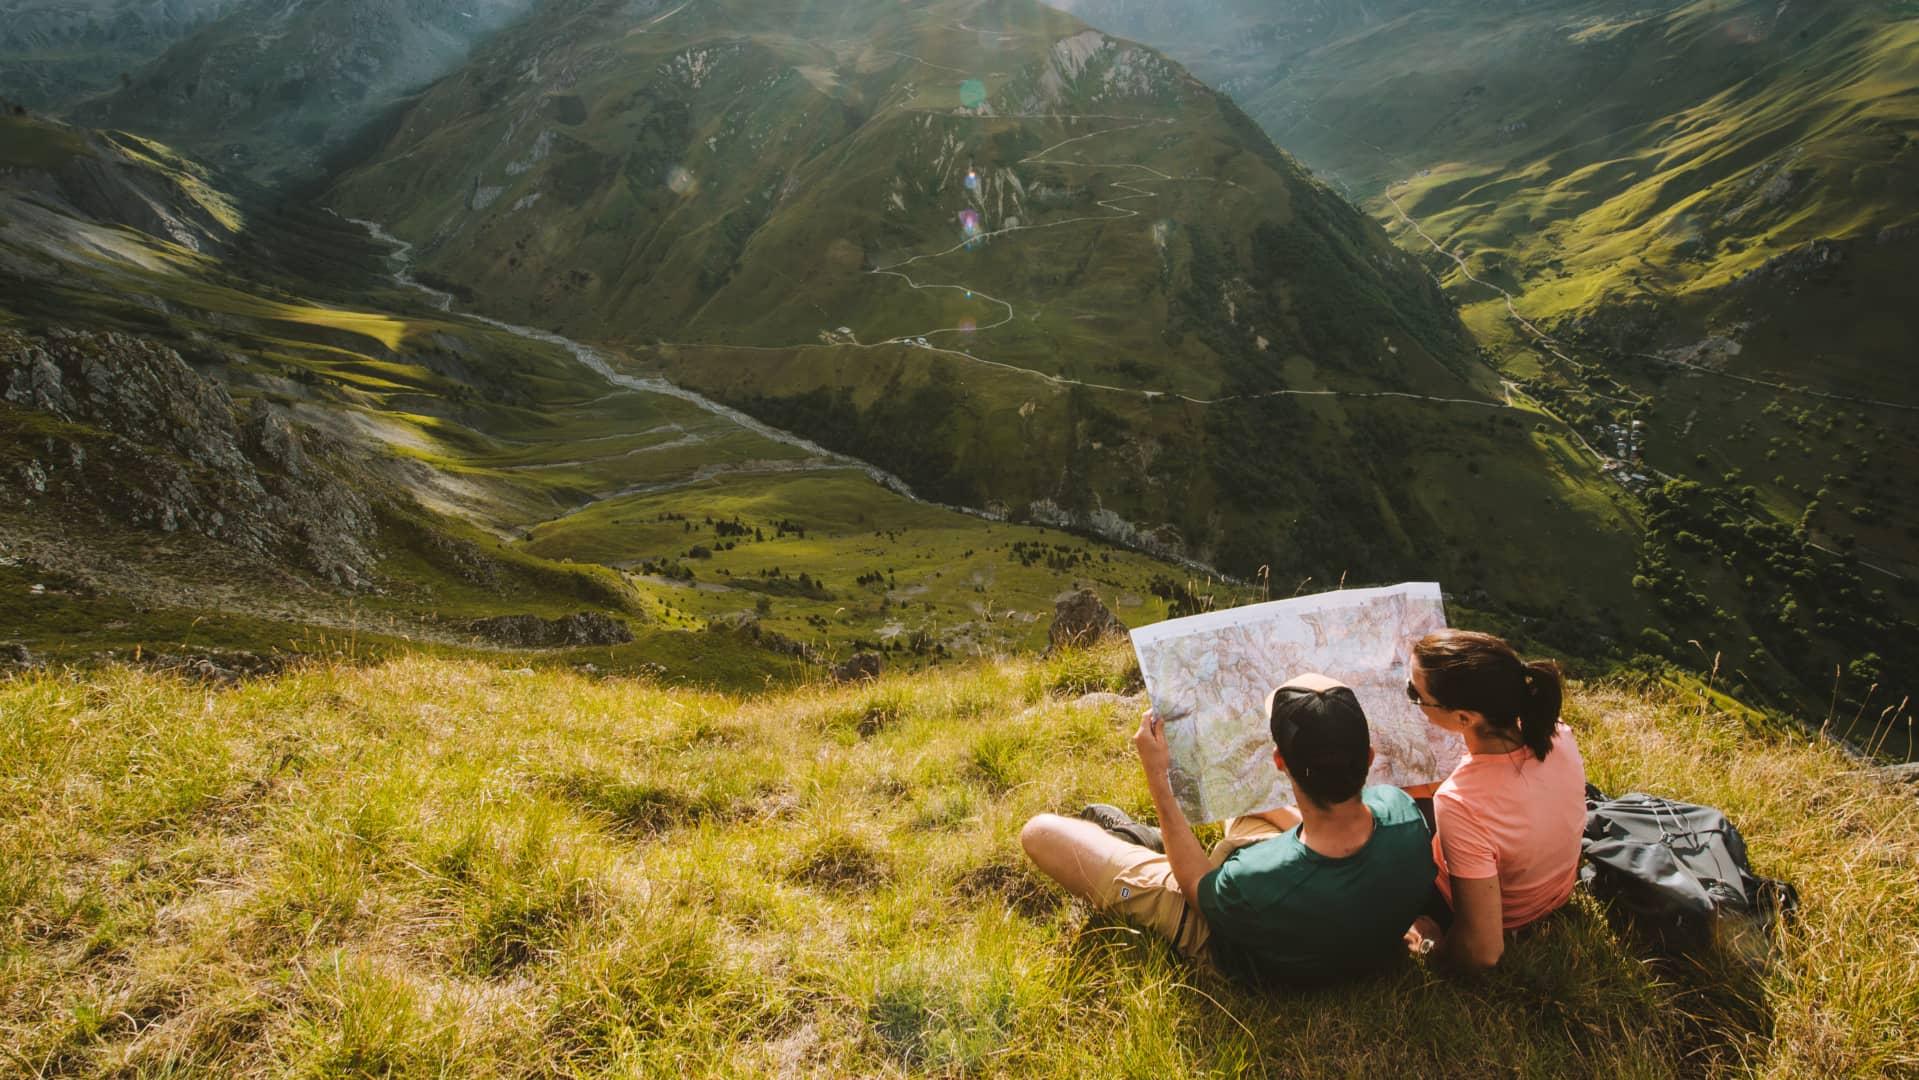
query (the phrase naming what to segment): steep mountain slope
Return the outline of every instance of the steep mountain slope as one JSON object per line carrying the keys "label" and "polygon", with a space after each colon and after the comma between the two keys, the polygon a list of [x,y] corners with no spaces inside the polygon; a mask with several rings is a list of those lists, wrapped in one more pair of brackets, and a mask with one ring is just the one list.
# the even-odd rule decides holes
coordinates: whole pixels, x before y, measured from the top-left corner
{"label": "steep mountain slope", "polygon": [[466,650],[556,644],[545,656],[740,686],[821,674],[821,665],[864,647],[909,667],[954,653],[1038,646],[1057,592],[1092,586],[1135,625],[1197,601],[1166,564],[1037,528],[1000,525],[902,496],[868,468],[662,383],[620,378],[585,349],[539,333],[453,315],[384,276],[385,252],[359,225],[246,188],[148,139],[0,117],[0,638],[61,661],[114,650],[177,653],[187,645],[325,652],[334,633],[359,646]]}
{"label": "steep mountain slope", "polygon": [[[1642,494],[1680,477],[1681,487],[1648,496],[1650,533],[1634,580],[1668,612],[1683,612],[1684,633],[1742,669],[1788,667],[1818,696],[1832,691],[1835,667],[1857,702],[1888,673],[1912,667],[1885,659],[1887,629],[1919,614],[1919,405],[1905,372],[1919,336],[1904,296],[1919,260],[1919,4],[1890,0],[1834,5],[1667,2],[1620,8],[1587,0],[1504,3],[1402,0],[1335,6],[1311,0],[1271,4],[1075,0],[1071,7],[1093,21],[1165,46],[1235,93],[1274,136],[1365,204],[1445,280],[1483,346],[1513,380],[1616,460],[1615,476]],[[1712,657],[1680,644],[1672,654],[1706,664]],[[1754,632],[1730,629],[1722,614],[1743,615]],[[1746,662],[1770,649],[1784,664]]]}
{"label": "steep mountain slope", "polygon": [[[1569,555],[1572,536],[1608,536],[1610,573],[1629,577],[1630,528],[1584,460],[1523,404],[1510,404],[1427,277],[1374,226],[1278,153],[1236,108],[1162,57],[1029,2],[956,0],[909,7],[867,0],[820,10],[704,0],[675,5],[554,3],[502,35],[399,119],[390,142],[338,181],[328,199],[345,214],[376,217],[418,244],[426,278],[485,309],[622,346],[636,369],[653,370],[897,472],[924,494],[1012,516],[1067,523],[1222,564],[1230,571],[1332,581],[1442,572],[1485,599],[1543,612],[1570,605],[1592,563]],[[1503,496],[1538,510],[1537,534],[1487,545],[1474,538]],[[1483,474],[1501,490],[1464,492],[1448,476]]]}
{"label": "steep mountain slope", "polygon": [[0,97],[38,109],[52,108],[116,85],[127,74],[191,32],[236,6],[241,0],[0,0]]}
{"label": "steep mountain slope", "polygon": [[73,110],[74,119],[87,125],[124,128],[167,141],[232,170],[270,181],[310,178],[325,157],[405,97],[456,67],[476,44],[522,17],[536,0],[241,0],[153,61],[129,74],[122,86]]}
{"label": "steep mountain slope", "polygon": [[[1647,392],[1663,373],[1709,370],[1919,408],[1898,368],[1919,342],[1909,321],[1890,316],[1898,283],[1910,273],[1919,218],[1919,6],[1898,0],[1839,5],[1665,2],[1622,14],[1612,5],[1570,0],[1525,4],[1398,0],[1331,10],[1316,1],[1263,6],[1172,3],[1146,8],[1122,0],[1078,0],[1074,8],[1125,31],[1157,32],[1238,95],[1275,138],[1364,199],[1413,251],[1431,248],[1408,224],[1415,220],[1466,264],[1438,260],[1464,301],[1484,301],[1497,286],[1515,294],[1529,319],[1557,329]],[[1497,345],[1511,343],[1495,306],[1471,322]],[[1658,463],[1672,469],[1726,431],[1711,424],[1704,440]]]}
{"label": "steep mountain slope", "polygon": [[[1219,301],[1183,297],[1197,242],[1214,241],[1222,288],[1254,270],[1257,224],[1300,227],[1295,259],[1350,259],[1323,288],[1358,296],[1362,321],[1385,328],[1414,319],[1402,359],[1290,332],[1286,296],[1251,296],[1244,323],[1270,335],[1272,355],[1311,349],[1322,367],[1345,363],[1366,379],[1403,383],[1422,378],[1432,358],[1458,366],[1461,342],[1434,296],[1379,237],[1292,169],[1233,109],[1162,58],[1026,6],[948,3],[921,10],[865,0],[834,10],[856,34],[814,15],[797,20],[764,5],[699,0],[677,8],[579,3],[555,4],[425,97],[378,157],[335,187],[337,204],[356,213],[397,207],[395,228],[422,241],[426,265],[515,315],[535,313],[597,334],[774,345],[810,342],[844,322],[862,342],[886,339],[969,314],[1005,360],[1057,368],[1076,337],[1117,347],[1155,345],[1169,324],[1211,316]],[[946,270],[935,254],[971,243],[963,263],[986,294],[1046,295],[1114,326],[1101,334],[1066,326],[1008,324],[1006,302],[918,295],[899,278],[862,272],[882,267]],[[1197,342],[1178,353],[1197,390],[1214,391],[1238,356]],[[986,53],[961,18],[1006,22]],[[1041,244],[997,243],[1047,228]],[[1220,233],[1194,241],[1171,235],[1185,229]],[[1096,152],[1122,164],[1085,165]]]}

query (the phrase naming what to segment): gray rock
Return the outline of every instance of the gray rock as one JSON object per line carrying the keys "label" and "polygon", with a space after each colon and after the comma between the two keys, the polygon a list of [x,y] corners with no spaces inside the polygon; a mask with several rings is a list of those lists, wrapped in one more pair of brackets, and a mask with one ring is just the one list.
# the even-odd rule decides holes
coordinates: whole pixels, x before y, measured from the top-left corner
{"label": "gray rock", "polygon": [[300,435],[284,413],[257,398],[250,409],[244,431],[247,446],[262,463],[290,477],[301,478],[305,470],[305,455]]}
{"label": "gray rock", "polygon": [[522,648],[553,648],[623,644],[633,642],[633,636],[626,623],[597,612],[583,612],[548,620],[532,614],[491,617],[466,623],[467,631],[498,644]]}
{"label": "gray rock", "polygon": [[0,643],[0,662],[22,669],[36,669],[44,665],[24,644],[17,642]]}
{"label": "gray rock", "polygon": [[746,612],[710,620],[705,627],[707,633],[734,635],[769,651],[813,663],[825,662],[811,646],[775,631],[764,628],[755,617]]}
{"label": "gray rock", "polygon": [[1839,241],[1820,237],[1771,258],[1760,267],[1739,276],[1732,283],[1736,286],[1748,286],[1769,279],[1780,281],[1793,285],[1805,280],[1824,276],[1846,262],[1846,251]]}
{"label": "gray rock", "polygon": [[883,668],[883,660],[877,653],[861,652],[834,666],[831,677],[837,682],[846,683],[875,680],[881,675]]}
{"label": "gray rock", "polygon": [[345,589],[365,588],[374,580],[376,514],[343,472],[345,450],[316,451],[327,444],[298,429],[282,412],[257,401],[240,413],[224,386],[192,369],[178,353],[153,342],[125,334],[53,330],[43,339],[0,329],[0,383],[9,402],[81,425],[93,432],[48,442],[45,455],[0,475],[0,487],[14,486],[23,497],[53,496],[145,530],[202,535],[244,551],[285,561]]}
{"label": "gray rock", "polygon": [[1877,767],[1873,772],[1882,779],[1889,782],[1907,784],[1919,789],[1919,762]]}
{"label": "gray rock", "polygon": [[7,380],[6,399],[15,404],[49,413],[61,419],[71,419],[76,405],[71,395],[67,393],[61,371],[43,351],[32,349],[23,355]]}
{"label": "gray rock", "polygon": [[1091,590],[1082,590],[1060,596],[1055,602],[1055,617],[1049,629],[1049,653],[1062,648],[1091,646],[1103,640],[1127,637],[1128,629]]}
{"label": "gray rock", "polygon": [[284,672],[288,666],[287,658],[277,655],[267,656],[247,651],[208,650],[189,653],[167,653],[145,654],[141,662],[150,669],[180,676],[189,680],[215,685],[232,685],[247,679],[274,675]]}

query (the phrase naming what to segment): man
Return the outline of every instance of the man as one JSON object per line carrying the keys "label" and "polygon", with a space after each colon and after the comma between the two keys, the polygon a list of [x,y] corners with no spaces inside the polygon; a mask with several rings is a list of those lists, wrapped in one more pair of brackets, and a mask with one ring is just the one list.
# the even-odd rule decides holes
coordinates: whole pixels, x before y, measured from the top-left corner
{"label": "man", "polygon": [[1368,722],[1351,689],[1318,673],[1292,678],[1267,696],[1266,711],[1275,746],[1273,765],[1290,778],[1299,806],[1228,820],[1225,836],[1209,857],[1184,818],[1168,779],[1169,753],[1158,716],[1148,711],[1134,740],[1163,831],[1163,852],[1136,841],[1152,841],[1152,831],[1109,807],[1088,807],[1092,821],[1040,814],[1022,827],[1021,844],[1038,868],[1089,903],[1167,937],[1184,954],[1253,980],[1295,985],[1321,984],[1374,972],[1406,956],[1404,933],[1426,906],[1434,878],[1430,835],[1413,800],[1395,786],[1364,786],[1373,759]]}

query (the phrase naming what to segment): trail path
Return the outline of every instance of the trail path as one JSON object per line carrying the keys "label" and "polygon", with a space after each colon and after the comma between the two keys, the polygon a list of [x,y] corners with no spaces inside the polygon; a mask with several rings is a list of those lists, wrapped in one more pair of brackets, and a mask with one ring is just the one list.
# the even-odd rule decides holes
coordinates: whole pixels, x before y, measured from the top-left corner
{"label": "trail path", "polygon": [[[1113,185],[1135,193],[1097,201],[1109,214],[1080,216],[1032,225],[1011,226],[985,232],[938,251],[923,253],[866,271],[870,275],[898,278],[915,291],[960,291],[1004,311],[999,321],[976,327],[943,327],[889,337],[875,342],[851,342],[828,345],[812,342],[793,345],[716,345],[700,342],[663,342],[675,348],[784,353],[799,351],[911,347],[1065,387],[1077,387],[1147,400],[1168,399],[1205,407],[1286,396],[1358,399],[1396,399],[1494,409],[1517,409],[1508,396],[1503,400],[1449,397],[1397,391],[1364,391],[1285,389],[1211,397],[1083,380],[996,360],[962,349],[934,344],[918,345],[918,339],[983,332],[1010,324],[1020,314],[1012,302],[964,282],[921,282],[902,270],[917,263],[956,255],[980,241],[1077,225],[1117,221],[1140,216],[1140,211],[1119,204],[1157,197],[1162,194],[1123,180]],[[1072,136],[1021,159],[1015,164],[1045,164],[1061,167],[1139,170],[1165,182],[1215,183],[1243,191],[1245,187],[1229,179],[1195,176],[1177,177],[1146,165],[1129,162],[1050,161],[1047,156],[1067,145],[1150,126],[1172,124],[1175,120],[1105,114],[1034,114],[978,116],[966,113],[966,118],[990,121],[1017,119],[1066,120],[1124,120],[1132,122]],[[909,110],[944,117],[954,115],[936,110]]]}
{"label": "trail path", "polygon": [[[661,378],[641,378],[619,372],[595,349],[557,334],[472,313],[455,313],[451,295],[421,283],[411,273],[412,244],[396,237],[376,221],[345,218],[393,247],[394,281],[428,296],[439,310],[542,344],[558,347],[620,391],[675,397],[773,442],[806,451],[808,458],[707,465],[678,480],[638,485],[594,498],[560,516],[569,518],[610,499],[675,490],[729,476],[783,475],[849,469],[861,471],[879,484],[911,502],[989,521],[1004,521],[1003,517],[976,508],[942,503],[918,497],[904,480],[868,462],[821,447],[812,441],[761,422],[752,417]],[[1152,551],[1153,556],[1224,581],[1234,580],[1208,563],[1162,551]],[[1108,537],[1109,542],[1129,546],[1120,538]]]}
{"label": "trail path", "polygon": [[[1388,189],[1384,195],[1402,221],[1412,228],[1438,252],[1455,263],[1463,276],[1474,283],[1498,293],[1502,299],[1511,319],[1529,333],[1540,346],[1559,359],[1576,367],[1584,366],[1565,353],[1555,339],[1522,315],[1515,306],[1514,297],[1499,285],[1480,279],[1472,273],[1464,258],[1443,245],[1426,232],[1419,222],[1410,216]],[[1644,405],[1644,398],[1632,404]]]}
{"label": "trail path", "polygon": [[[708,441],[707,436],[694,432],[683,434],[676,438],[659,443],[631,449],[615,455],[542,463],[519,464],[499,466],[501,471],[544,471],[570,469],[679,449],[702,444]],[[583,441],[602,441],[608,437],[600,437],[600,439]]]}
{"label": "trail path", "polygon": [[1919,412],[1919,405],[1865,397],[1825,392],[1778,382],[1770,381],[1723,371],[1673,357],[1646,353],[1631,353],[1632,356],[1682,368],[1699,373],[1790,393],[1853,404],[1858,404],[1910,412]]}
{"label": "trail path", "polygon": [[[1058,386],[1078,387],[1151,400],[1164,398],[1206,407],[1283,396],[1370,399],[1398,399],[1496,409],[1517,408],[1509,401],[1460,398],[1391,391],[1357,391],[1284,389],[1208,398],[1179,393],[1086,381],[991,359],[966,350],[931,344],[916,346],[916,339],[981,332],[1007,325],[1019,317],[1016,307],[1009,301],[962,282],[921,282],[900,271],[917,263],[956,255],[981,241],[1063,227],[1141,217],[1139,210],[1120,204],[1158,197],[1162,193],[1125,181],[1114,181],[1114,186],[1134,193],[1098,200],[1111,214],[1085,215],[1037,224],[1012,226],[988,231],[939,251],[924,253],[866,272],[874,275],[900,278],[910,289],[960,291],[1005,310],[1000,321],[973,328],[943,327],[871,342],[830,347],[870,349],[905,345],[1042,380]],[[1212,183],[1246,191],[1236,180],[1198,176],[1178,177],[1136,162],[1053,161],[1048,156],[1068,145],[1156,125],[1174,125],[1174,119],[1102,114],[1013,114],[990,116],[966,116],[985,121],[1016,119],[1072,120],[1128,120],[1132,123],[1071,136],[1019,160],[1016,164],[1045,164],[1057,167],[1138,170],[1162,182]],[[752,350],[791,351],[780,347],[758,346]],[[953,115],[933,110],[912,110],[938,116]]]}
{"label": "trail path", "polygon": [[[908,484],[893,474],[861,460],[829,450],[805,438],[767,425],[752,417],[661,378],[641,378],[616,371],[603,355],[589,346],[549,331],[516,325],[484,315],[461,312],[462,317],[532,341],[560,348],[614,387],[640,392],[678,398],[770,441],[799,449],[834,467],[858,469],[883,486],[907,498],[919,501]],[[366,229],[374,238],[395,246],[391,257],[399,265],[393,276],[397,282],[426,294],[440,311],[453,313],[453,296],[419,282],[411,272],[412,244],[397,238],[376,221],[347,218]]]}
{"label": "trail path", "polygon": [[[1209,397],[1087,381],[991,359],[963,349],[934,344],[928,339],[990,330],[1011,324],[1020,314],[1013,302],[964,283],[920,280],[905,271],[920,263],[950,257],[980,242],[1069,227],[1138,218],[1142,212],[1126,204],[1159,197],[1162,191],[1144,184],[1203,183],[1244,191],[1244,187],[1231,179],[1211,176],[1176,176],[1143,163],[1054,160],[1051,155],[1069,146],[1177,121],[1136,115],[1043,113],[993,115],[959,114],[979,121],[1038,120],[1071,123],[1121,122],[1067,137],[1019,160],[1016,164],[1138,172],[1137,181],[1113,180],[1112,187],[1123,192],[1096,201],[1105,212],[1028,225],[1009,226],[982,233],[939,251],[927,252],[869,270],[869,274],[897,279],[914,291],[960,291],[1002,311],[1001,319],[982,327],[941,327],[873,342],[826,345],[811,342],[789,346],[718,346],[706,343],[677,343],[681,348],[787,352],[819,348],[862,349],[910,347],[1066,387],[1078,387],[1148,400],[1169,399],[1203,407],[1279,397],[1410,400],[1436,405],[1515,410],[1509,386],[1502,401],[1400,392],[1281,388],[1260,392]],[[901,478],[870,463],[829,450],[812,441],[771,426],[661,377],[644,378],[620,372],[596,349],[557,334],[467,312],[463,316],[523,338],[561,348],[615,388],[677,397],[773,442],[799,449],[807,455],[800,468],[856,468],[883,486],[917,502],[941,506],[918,498]],[[412,246],[376,222],[349,218],[394,248],[395,280],[428,296],[440,311],[453,312],[453,296],[417,281],[412,272]],[[910,54],[886,50],[890,54],[943,71],[956,70]],[[647,485],[607,497],[685,486],[678,483]],[[698,473],[689,483],[741,472],[736,469]],[[683,10],[683,4],[653,19],[648,28]],[[560,468],[589,462],[567,462],[521,468]],[[951,510],[983,517],[991,516],[969,508],[945,506]],[[1218,573],[1204,564],[1182,560],[1191,568]],[[952,116],[950,112],[912,109],[933,115]],[[960,25],[966,32],[984,32]]]}

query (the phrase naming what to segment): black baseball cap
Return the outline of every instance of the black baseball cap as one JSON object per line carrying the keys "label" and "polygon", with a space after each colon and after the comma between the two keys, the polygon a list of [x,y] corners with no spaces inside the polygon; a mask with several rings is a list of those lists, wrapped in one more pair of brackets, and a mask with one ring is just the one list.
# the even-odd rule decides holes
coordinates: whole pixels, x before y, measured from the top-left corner
{"label": "black baseball cap", "polygon": [[1351,688],[1321,673],[1302,673],[1270,692],[1265,703],[1272,737],[1290,771],[1300,776],[1345,777],[1356,771],[1363,777],[1371,748],[1369,726],[1360,703]]}

